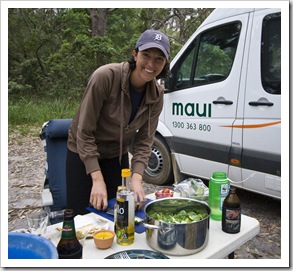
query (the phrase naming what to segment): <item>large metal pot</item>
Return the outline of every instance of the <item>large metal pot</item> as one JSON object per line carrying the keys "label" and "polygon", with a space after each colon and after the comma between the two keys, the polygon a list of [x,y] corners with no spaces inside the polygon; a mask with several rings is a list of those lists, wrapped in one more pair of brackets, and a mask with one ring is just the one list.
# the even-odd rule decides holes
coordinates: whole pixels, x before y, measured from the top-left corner
{"label": "large metal pot", "polygon": [[[156,250],[169,255],[187,255],[196,253],[205,248],[208,242],[209,234],[209,222],[211,210],[207,203],[193,199],[176,197],[174,198],[165,198],[152,201],[145,206],[144,211],[146,215],[146,219],[143,223],[146,228],[146,239],[149,246]],[[159,213],[160,211],[177,213],[181,211],[181,210],[194,211],[201,213],[206,213],[209,215],[202,220],[188,223],[168,223],[160,221],[151,217],[154,211]]]}

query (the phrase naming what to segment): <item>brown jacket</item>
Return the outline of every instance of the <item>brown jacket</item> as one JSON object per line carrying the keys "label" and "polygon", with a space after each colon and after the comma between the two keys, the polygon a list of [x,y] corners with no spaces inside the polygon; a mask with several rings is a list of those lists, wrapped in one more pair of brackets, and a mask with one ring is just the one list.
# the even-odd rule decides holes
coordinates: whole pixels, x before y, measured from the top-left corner
{"label": "brown jacket", "polygon": [[130,144],[133,143],[133,149],[132,153],[133,157],[131,161],[132,171],[142,175],[148,163],[148,160],[151,153],[151,148],[156,130],[159,116],[163,106],[163,89],[157,83],[155,79],[147,83],[146,93],[141,105],[133,121],[129,125],[128,123],[132,109],[131,104],[129,90],[129,81],[130,71],[128,62],[117,64],[108,64],[97,69],[92,75],[86,89],[80,106],[73,120],[69,130],[68,143],[68,148],[72,151],[78,153],[85,165],[87,174],[100,169],[98,159],[119,157],[128,152]]}

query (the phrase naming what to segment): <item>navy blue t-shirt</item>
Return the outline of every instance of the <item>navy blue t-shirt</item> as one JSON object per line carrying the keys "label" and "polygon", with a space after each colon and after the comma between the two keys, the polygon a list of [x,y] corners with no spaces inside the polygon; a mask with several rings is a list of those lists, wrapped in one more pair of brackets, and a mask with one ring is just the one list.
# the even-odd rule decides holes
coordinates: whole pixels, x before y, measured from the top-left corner
{"label": "navy blue t-shirt", "polygon": [[141,92],[137,92],[131,85],[130,83],[129,86],[129,90],[131,99],[132,109],[131,115],[129,121],[130,124],[133,120],[140,106],[145,94],[145,90]]}

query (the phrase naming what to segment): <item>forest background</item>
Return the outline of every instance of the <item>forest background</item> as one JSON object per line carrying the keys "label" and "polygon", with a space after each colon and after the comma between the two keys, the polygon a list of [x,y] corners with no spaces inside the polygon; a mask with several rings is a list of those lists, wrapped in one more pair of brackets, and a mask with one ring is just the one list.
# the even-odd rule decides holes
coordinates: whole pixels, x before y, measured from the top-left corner
{"label": "forest background", "polygon": [[8,122],[9,132],[13,131],[19,134],[36,136],[44,122],[56,118],[72,118],[75,113],[80,102],[89,77],[95,69],[104,64],[127,61],[130,57],[139,36],[147,29],[154,29],[162,31],[168,35],[171,43],[171,61],[184,44],[210,13],[214,9],[204,8],[200,9],[188,8],[86,8],[53,8],[49,9],[45,8],[38,9],[32,8],[10,8],[8,16]]}

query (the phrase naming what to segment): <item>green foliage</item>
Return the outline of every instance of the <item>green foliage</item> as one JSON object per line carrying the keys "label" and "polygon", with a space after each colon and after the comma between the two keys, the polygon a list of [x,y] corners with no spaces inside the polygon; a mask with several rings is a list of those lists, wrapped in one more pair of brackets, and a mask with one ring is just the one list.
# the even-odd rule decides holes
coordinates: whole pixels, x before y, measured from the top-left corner
{"label": "green foliage", "polygon": [[8,122],[11,127],[24,124],[33,126],[35,125],[40,127],[46,121],[51,119],[68,118],[72,118],[76,112],[78,107],[79,101],[74,101],[66,99],[50,99],[32,98],[27,97],[18,99],[14,98],[8,100]]}
{"label": "green foliage", "polygon": [[112,62],[120,62],[128,60],[138,38],[142,32],[149,28],[158,29],[164,32],[170,37],[171,45],[171,60],[212,9],[177,9],[171,8],[161,9],[149,8],[120,8],[106,9],[107,18],[104,20],[105,34],[93,36],[92,9],[20,8],[10,8],[8,12],[8,64],[9,124],[15,125],[40,123],[52,118],[63,118],[72,117],[81,98],[89,77],[96,68],[104,64]]}
{"label": "green foliage", "polygon": [[196,73],[195,77],[199,77],[202,75],[219,73],[227,77],[231,69],[232,61],[234,59],[233,54],[231,57],[228,50],[228,52],[226,52],[218,47],[207,43],[202,46],[198,55],[199,56],[198,60],[198,64],[199,70],[196,71]]}
{"label": "green foliage", "polygon": [[[8,87],[9,94],[10,93],[25,92],[30,91],[32,90],[32,86],[28,84],[20,84],[16,81],[12,80],[9,80]],[[22,79],[18,80],[21,81],[21,80]]]}

